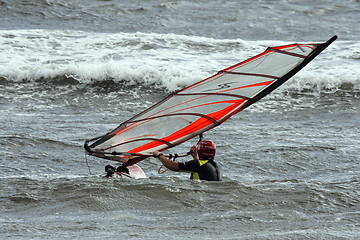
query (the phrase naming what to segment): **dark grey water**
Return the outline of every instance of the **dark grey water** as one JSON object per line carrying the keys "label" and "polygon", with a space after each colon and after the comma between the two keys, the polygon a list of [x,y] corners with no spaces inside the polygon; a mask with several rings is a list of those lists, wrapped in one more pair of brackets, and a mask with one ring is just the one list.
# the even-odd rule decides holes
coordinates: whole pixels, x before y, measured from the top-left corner
{"label": "dark grey water", "polygon": [[[359,32],[352,27],[357,24],[360,6],[358,1],[280,1],[145,1],[75,1],[47,0],[37,1],[1,0],[0,7],[2,17],[0,35],[0,160],[1,196],[0,239],[98,239],[102,238],[159,239],[358,239],[360,235],[359,166],[360,134],[360,89]],[[327,41],[335,33],[340,38],[308,66],[278,90],[205,135],[217,144],[218,153],[217,158],[223,169],[224,180],[218,183],[190,181],[187,174],[172,173],[158,174],[159,160],[149,159],[139,163],[147,175],[148,179],[130,180],[103,179],[99,177],[108,161],[88,157],[91,173],[87,169],[82,145],[85,139],[104,134],[143,109],[158,101],[174,90],[209,76],[219,70],[263,51],[266,47],[295,42]],[[195,142],[188,142],[173,151],[185,152]]]}
{"label": "dark grey water", "polygon": [[34,1],[16,0],[1,0],[1,7],[2,21],[0,25],[0,29],[66,29],[101,32],[131,32],[154,33],[169,33],[220,38],[244,38],[250,40],[306,40],[310,38],[317,41],[321,41],[331,35],[336,34],[341,35],[344,40],[358,40],[360,32],[353,29],[358,23],[358,17],[360,13],[359,2],[355,0],[335,1],[324,0],[312,1],[231,1],[217,0],[207,1],[203,0],[197,1],[163,1],[159,0],[141,1],[90,0],[85,3],[80,0],[38,0]]}

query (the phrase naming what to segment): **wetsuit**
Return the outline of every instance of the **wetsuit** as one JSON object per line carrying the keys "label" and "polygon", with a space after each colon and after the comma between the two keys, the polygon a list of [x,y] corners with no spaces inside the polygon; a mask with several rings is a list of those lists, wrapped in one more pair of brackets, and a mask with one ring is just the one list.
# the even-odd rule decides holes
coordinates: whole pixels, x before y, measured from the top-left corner
{"label": "wetsuit", "polygon": [[212,181],[221,181],[222,178],[221,171],[220,167],[213,161],[205,160],[192,160],[187,162],[181,163],[179,163],[179,172],[187,172],[191,173],[191,179],[196,179]]}

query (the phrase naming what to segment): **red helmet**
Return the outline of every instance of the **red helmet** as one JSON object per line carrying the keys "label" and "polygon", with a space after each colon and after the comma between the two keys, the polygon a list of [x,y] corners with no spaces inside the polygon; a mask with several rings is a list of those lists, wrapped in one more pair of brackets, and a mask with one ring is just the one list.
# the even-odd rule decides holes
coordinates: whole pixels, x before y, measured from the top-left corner
{"label": "red helmet", "polygon": [[215,144],[210,141],[206,140],[205,140],[198,142],[197,148],[198,154],[200,159],[210,159],[208,160],[215,158],[216,148]]}

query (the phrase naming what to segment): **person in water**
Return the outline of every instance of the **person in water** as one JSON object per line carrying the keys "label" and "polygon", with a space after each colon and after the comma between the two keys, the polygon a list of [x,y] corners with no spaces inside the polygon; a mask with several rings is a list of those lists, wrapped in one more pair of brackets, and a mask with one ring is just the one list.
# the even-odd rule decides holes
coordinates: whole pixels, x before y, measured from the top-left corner
{"label": "person in water", "polygon": [[128,169],[123,165],[119,166],[115,169],[116,168],[110,165],[106,165],[108,166],[105,166],[105,173],[106,173],[105,177],[111,177],[115,174],[119,175],[123,174],[127,174],[125,175],[130,176],[130,173]]}
{"label": "person in water", "polygon": [[182,172],[187,172],[191,173],[191,179],[196,179],[212,181],[221,181],[222,177],[220,168],[214,160],[216,149],[215,144],[208,140],[204,140],[199,142],[197,146],[193,146],[190,151],[193,158],[194,159],[186,162],[179,162],[173,161],[166,157],[161,152],[157,151],[153,152],[153,156],[158,158],[163,164],[167,168],[173,171]]}

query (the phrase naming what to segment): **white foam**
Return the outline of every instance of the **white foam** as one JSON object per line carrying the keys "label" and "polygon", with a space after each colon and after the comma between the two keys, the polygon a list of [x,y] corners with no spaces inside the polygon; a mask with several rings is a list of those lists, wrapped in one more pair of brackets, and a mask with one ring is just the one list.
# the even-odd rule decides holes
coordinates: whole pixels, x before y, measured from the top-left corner
{"label": "white foam", "polygon": [[[171,91],[200,80],[213,74],[222,69],[260,53],[268,47],[290,43],[278,41],[246,41],[239,39],[219,39],[171,34],[121,33],[112,34],[75,31],[19,30],[1,30],[0,35],[0,77],[5,77],[8,81],[34,80],[42,78],[48,79],[58,76],[72,76],[81,83],[87,83],[107,79],[141,85],[155,84],[167,87]],[[288,88],[316,87],[320,89],[327,88],[337,88],[344,83],[350,83],[360,90],[360,63],[358,55],[360,51],[360,42],[337,40],[316,59],[295,76],[293,80],[286,84]]]}

